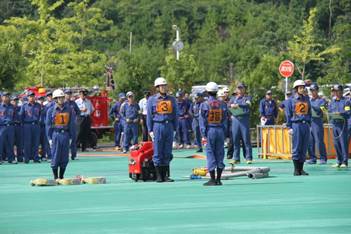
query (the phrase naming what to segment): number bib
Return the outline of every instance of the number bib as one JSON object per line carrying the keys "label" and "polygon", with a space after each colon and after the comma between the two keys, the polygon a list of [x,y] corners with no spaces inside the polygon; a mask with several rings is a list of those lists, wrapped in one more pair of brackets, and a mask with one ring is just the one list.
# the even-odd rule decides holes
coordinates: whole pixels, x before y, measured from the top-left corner
{"label": "number bib", "polygon": [[222,120],[222,112],[224,112],[220,109],[210,109],[208,113],[208,123],[211,124],[220,124]]}
{"label": "number bib", "polygon": [[69,113],[56,113],[55,117],[54,122],[55,127],[64,127],[68,125],[69,119]]}
{"label": "number bib", "polygon": [[174,111],[173,110],[172,104],[170,100],[166,100],[162,101],[158,101],[156,107],[156,112],[159,114],[170,114]]}
{"label": "number bib", "polygon": [[307,115],[308,111],[308,107],[309,107],[307,102],[297,102],[295,105],[295,114],[298,115]]}

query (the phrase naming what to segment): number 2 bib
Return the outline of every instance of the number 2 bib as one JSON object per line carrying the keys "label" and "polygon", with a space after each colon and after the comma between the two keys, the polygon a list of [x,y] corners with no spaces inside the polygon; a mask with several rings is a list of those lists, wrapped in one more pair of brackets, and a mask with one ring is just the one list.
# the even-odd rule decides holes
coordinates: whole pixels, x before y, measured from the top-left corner
{"label": "number 2 bib", "polygon": [[295,105],[295,114],[298,115],[307,115],[308,111],[308,109],[309,107],[307,102],[297,102]]}

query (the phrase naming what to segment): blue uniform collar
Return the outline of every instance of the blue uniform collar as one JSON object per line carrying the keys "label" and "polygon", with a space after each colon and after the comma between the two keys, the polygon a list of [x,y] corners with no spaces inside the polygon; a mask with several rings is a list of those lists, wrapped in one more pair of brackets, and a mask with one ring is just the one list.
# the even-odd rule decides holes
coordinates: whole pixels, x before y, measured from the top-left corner
{"label": "blue uniform collar", "polygon": [[305,96],[303,95],[301,95],[297,93],[294,95],[295,100],[296,99],[305,99]]}
{"label": "blue uniform collar", "polygon": [[165,99],[169,96],[166,94],[164,96],[159,93],[157,93],[156,96],[157,99],[161,99],[159,98]]}

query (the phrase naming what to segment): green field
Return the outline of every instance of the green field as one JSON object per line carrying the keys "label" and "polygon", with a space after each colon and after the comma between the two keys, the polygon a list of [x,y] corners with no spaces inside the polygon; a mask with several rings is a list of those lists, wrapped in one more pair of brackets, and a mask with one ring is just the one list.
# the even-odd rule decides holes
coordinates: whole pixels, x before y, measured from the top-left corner
{"label": "green field", "polygon": [[307,233],[351,233],[351,169],[338,170],[330,167],[334,160],[330,160],[329,165],[306,166],[306,170],[311,174],[307,177],[292,177],[292,163],[288,161],[268,161],[256,160],[255,165],[271,167],[270,178],[255,180],[242,177],[224,181],[224,186],[206,187],[202,186],[203,180],[190,180],[186,178],[194,167],[206,166],[204,160],[184,158],[194,153],[193,150],[175,151],[175,158],[172,163],[172,177],[176,179],[176,183],[133,182],[128,178],[127,157],[83,157],[70,163],[67,170],[67,178],[77,175],[92,176],[105,176],[109,184],[101,185],[57,186],[53,187],[30,187],[29,180],[39,177],[51,177],[51,171],[48,163],[36,164],[0,165],[0,233],[36,233],[145,233],[254,233]]}

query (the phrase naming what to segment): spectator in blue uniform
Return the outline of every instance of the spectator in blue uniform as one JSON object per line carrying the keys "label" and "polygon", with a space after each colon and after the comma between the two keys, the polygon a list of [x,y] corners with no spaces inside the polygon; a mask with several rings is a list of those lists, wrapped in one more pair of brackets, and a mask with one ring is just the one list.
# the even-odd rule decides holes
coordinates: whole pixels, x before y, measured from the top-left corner
{"label": "spectator in blue uniform", "polygon": [[10,93],[6,92],[3,92],[1,97],[0,108],[0,161],[3,160],[7,160],[9,164],[14,164],[18,163],[14,160],[14,153],[13,149],[14,145],[14,138],[15,136],[14,131],[15,111],[14,107],[10,102]]}
{"label": "spectator in blue uniform", "polygon": [[[39,98],[38,96],[38,102],[41,106],[41,112],[39,124],[40,124],[40,140],[39,144],[41,149],[41,160],[44,161],[51,158],[51,154],[46,132],[45,126],[46,120],[46,113],[47,109],[45,104],[44,106],[44,101],[45,97],[44,96],[40,96]],[[47,104],[49,107],[51,104],[52,103]]]}
{"label": "spectator in blue uniform", "polygon": [[333,127],[333,136],[334,146],[336,151],[337,157],[337,163],[332,167],[343,168],[348,167],[348,126],[348,120],[351,116],[351,104],[349,100],[342,96],[343,94],[343,85],[334,85],[333,88],[335,95],[330,102],[328,110],[329,114],[329,119]]}
{"label": "spectator in blue uniform", "polygon": [[193,121],[192,122],[192,126],[194,134],[195,139],[195,143],[197,147],[198,148],[196,152],[203,152],[201,137],[201,135],[199,121],[200,106],[203,101],[203,94],[201,93],[196,93],[195,100],[196,101],[192,103],[190,110],[190,112],[192,116]]}
{"label": "spectator in blue uniform", "polygon": [[40,139],[40,118],[42,109],[39,103],[36,103],[35,98],[35,94],[31,91],[27,93],[28,98],[28,102],[24,103],[21,108],[20,113],[21,122],[23,123],[24,150],[25,163],[30,163],[28,162],[33,159],[34,163],[40,163],[38,155],[38,150]]}
{"label": "spectator in blue uniform", "polygon": [[123,118],[125,119],[124,128],[123,152],[124,153],[126,153],[131,145],[131,140],[132,142],[133,147],[134,146],[138,144],[138,133],[139,113],[140,109],[139,105],[135,101],[133,92],[129,91],[126,96],[127,96],[127,102],[123,103],[121,107],[120,113]]}
{"label": "spectator in blue uniform", "polygon": [[275,123],[275,119],[276,119],[278,115],[278,111],[277,106],[275,100],[273,100],[272,95],[272,91],[270,90],[269,89],[266,93],[265,98],[264,98],[260,101],[259,108],[260,115],[261,119],[261,124],[264,125],[274,125]]}
{"label": "spectator in blue uniform", "polygon": [[251,102],[252,98],[246,94],[246,86],[240,82],[237,87],[237,95],[231,98],[230,103],[229,101],[231,116],[232,114],[232,131],[234,147],[234,155],[233,155],[235,163],[240,163],[240,142],[241,138],[245,148],[246,158],[247,165],[252,163],[252,150],[250,134],[250,128],[249,123]]}
{"label": "spectator in blue uniform", "polygon": [[[207,141],[206,149],[207,161],[207,168],[209,172],[211,178],[208,182],[204,183],[204,186],[209,186],[222,185],[221,178],[222,173],[225,167],[224,162],[224,145],[225,135],[227,128],[227,105],[222,101],[217,99],[216,96],[218,89],[218,85],[213,82],[209,82],[206,86],[206,90],[209,96],[208,100],[203,102],[200,107],[200,113],[199,120],[201,132],[204,141]],[[216,170],[217,172],[217,178],[216,175]]]}
{"label": "spectator in blue uniform", "polygon": [[291,97],[287,103],[286,109],[287,125],[289,132],[292,136],[292,158],[294,165],[294,175],[296,176],[305,175],[309,175],[303,169],[304,164],[306,157],[307,150],[309,143],[310,134],[311,114],[311,104],[308,96],[304,96],[305,88],[305,82],[301,80],[296,80],[293,85],[295,91],[295,95]]}
{"label": "spectator in blue uniform", "polygon": [[317,146],[320,156],[320,164],[327,164],[327,157],[326,148],[324,142],[324,138],[323,115],[323,110],[325,111],[327,108],[327,104],[326,100],[318,95],[319,87],[315,82],[310,85],[311,97],[310,101],[311,103],[311,111],[312,115],[311,126],[311,132],[310,143],[308,151],[310,158],[307,162],[309,164],[316,164],[317,160],[315,150]]}
{"label": "spectator in blue uniform", "polygon": [[189,100],[184,98],[184,94],[182,91],[178,91],[176,94],[178,109],[178,119],[177,136],[179,147],[179,148],[183,148],[185,143],[187,148],[189,149],[191,145],[190,139],[189,122],[190,117],[191,119],[190,112],[190,108],[191,104]]}
{"label": "spectator in blue uniform", "polygon": [[172,96],[168,95],[168,90],[167,81],[162,77],[155,79],[154,86],[158,92],[147,100],[147,127],[149,131],[149,134],[153,142],[153,147],[154,151],[153,160],[155,166],[157,178],[156,182],[173,182],[173,180],[169,178],[170,174],[170,162],[172,158],[172,149],[173,139],[175,135],[178,124],[177,112],[177,100]]}
{"label": "spectator in blue uniform", "polygon": [[110,110],[109,115],[112,120],[113,120],[114,124],[114,133],[115,149],[118,151],[122,150],[121,149],[121,139],[123,131],[123,122],[120,113],[120,108],[123,103],[124,103],[125,99],[126,98],[124,93],[119,93],[118,97],[118,101],[115,102],[115,103]]}
{"label": "spectator in blue uniform", "polygon": [[80,110],[78,106],[75,101],[72,100],[72,92],[69,88],[64,91],[65,95],[65,104],[70,106],[71,109],[73,114],[72,117],[72,121],[73,121],[75,126],[72,130],[71,137],[72,137],[70,147],[71,155],[71,159],[74,160],[77,158],[77,138],[78,118],[80,115]]}
{"label": "spectator in blue uniform", "polygon": [[20,115],[19,115],[21,107],[19,105],[19,99],[18,97],[14,95],[12,98],[11,103],[14,107],[15,112],[14,127],[14,132],[15,136],[14,145],[16,146],[15,150],[17,161],[18,162],[23,162],[23,143],[24,145],[23,138],[23,126],[21,122]]}

